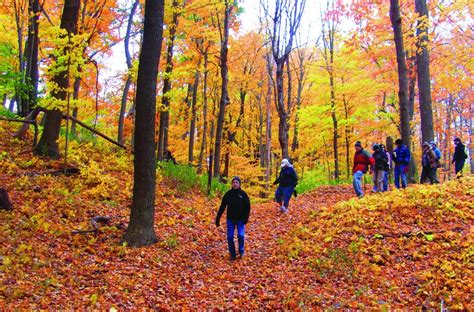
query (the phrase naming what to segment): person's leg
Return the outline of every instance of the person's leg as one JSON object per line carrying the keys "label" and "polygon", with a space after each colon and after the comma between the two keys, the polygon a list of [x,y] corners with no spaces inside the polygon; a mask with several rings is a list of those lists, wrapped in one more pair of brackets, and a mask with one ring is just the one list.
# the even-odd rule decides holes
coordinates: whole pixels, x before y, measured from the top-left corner
{"label": "person's leg", "polygon": [[406,165],[402,165],[401,168],[401,174],[400,172],[401,180],[401,184],[402,188],[406,188],[407,186],[407,172],[408,166]]}
{"label": "person's leg", "polygon": [[284,204],[285,207],[287,211],[288,208],[290,199],[293,193],[294,188],[292,187],[285,187],[283,192]]}
{"label": "person's leg", "polygon": [[388,177],[389,173],[388,171],[384,171],[383,189],[383,191],[388,191],[388,182],[389,184]]}
{"label": "person's leg", "polygon": [[400,188],[400,182],[401,168],[403,168],[399,165],[396,165],[394,169],[394,183],[396,187],[396,188]]}
{"label": "person's leg", "polygon": [[238,221],[237,224],[237,228],[238,246],[239,244],[238,249],[239,255],[242,257],[244,253],[244,249],[245,231],[245,225],[243,221]]}
{"label": "person's leg", "polygon": [[464,166],[465,162],[465,160],[460,160],[462,161],[456,161],[455,164],[455,172],[457,176],[462,176],[462,170]]}
{"label": "person's leg", "polygon": [[427,167],[423,166],[422,169],[420,180],[420,184],[424,184],[425,180],[426,182],[427,174]]}
{"label": "person's leg", "polygon": [[283,205],[282,204],[283,191],[281,187],[278,187],[275,193],[275,200],[279,205]]}
{"label": "person's leg", "polygon": [[433,176],[433,183],[438,184],[439,182],[439,180],[437,174],[437,170],[438,168],[436,167],[434,168],[432,168],[433,174],[432,172]]}
{"label": "person's leg", "polygon": [[353,174],[353,184],[354,190],[357,196],[359,197],[363,196],[363,193],[361,180],[363,176],[363,175],[362,171],[358,171]]}
{"label": "person's leg", "polygon": [[376,192],[380,190],[381,192],[381,189],[378,189],[377,184],[377,172],[379,171],[375,170],[373,173],[372,177],[373,185],[372,192]]}
{"label": "person's leg", "polygon": [[377,180],[377,188],[378,192],[382,192],[385,190],[383,189],[384,185],[385,171],[381,170],[379,170],[378,169],[376,178]]}
{"label": "person's leg", "polygon": [[235,259],[236,255],[235,245],[234,240],[234,236],[235,226],[236,226],[232,220],[227,220],[227,238],[229,251],[231,258],[231,259]]}

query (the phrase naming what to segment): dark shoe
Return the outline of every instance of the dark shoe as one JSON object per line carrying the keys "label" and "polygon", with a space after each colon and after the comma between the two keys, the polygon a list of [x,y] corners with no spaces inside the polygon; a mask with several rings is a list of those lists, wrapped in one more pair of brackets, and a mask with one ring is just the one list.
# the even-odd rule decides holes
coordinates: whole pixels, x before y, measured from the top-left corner
{"label": "dark shoe", "polygon": [[240,253],[239,255],[239,259],[242,259],[244,257],[244,253]]}
{"label": "dark shoe", "polygon": [[229,260],[232,261],[236,260],[236,256],[230,255]]}

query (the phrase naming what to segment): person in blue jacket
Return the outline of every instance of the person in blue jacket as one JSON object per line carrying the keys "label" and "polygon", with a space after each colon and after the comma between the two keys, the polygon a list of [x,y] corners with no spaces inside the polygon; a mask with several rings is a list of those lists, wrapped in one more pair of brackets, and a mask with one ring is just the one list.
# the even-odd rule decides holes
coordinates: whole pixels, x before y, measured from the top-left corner
{"label": "person in blue jacket", "polygon": [[437,170],[441,165],[441,159],[442,155],[441,152],[437,146],[436,142],[431,140],[430,145],[432,149],[435,154],[436,158],[436,166],[437,167],[433,168],[434,174],[434,183],[439,183],[439,180],[437,174]]}
{"label": "person in blue jacket", "polygon": [[[409,164],[411,155],[409,150],[403,143],[401,139],[397,139],[395,142],[396,146],[395,150],[393,152],[392,158],[395,164],[394,171],[394,178],[395,186],[398,188],[403,187],[401,188],[406,188],[407,184],[407,177],[406,173],[408,172]],[[401,179],[401,185],[399,184]]]}
{"label": "person in blue jacket", "polygon": [[281,170],[278,177],[273,184],[279,184],[279,185],[275,193],[275,199],[281,207],[280,208],[281,212],[287,213],[290,199],[295,190],[297,184],[298,178],[296,172],[294,168],[291,164],[288,159],[283,159],[281,163]]}
{"label": "person in blue jacket", "polygon": [[230,260],[236,260],[236,253],[234,239],[235,228],[237,227],[238,248],[239,256],[243,258],[244,252],[245,226],[248,221],[250,213],[250,201],[248,195],[241,188],[241,179],[237,176],[232,179],[232,187],[224,196],[216,217],[215,223],[218,228],[220,225],[220,219],[225,209],[227,208],[227,239],[230,256]]}

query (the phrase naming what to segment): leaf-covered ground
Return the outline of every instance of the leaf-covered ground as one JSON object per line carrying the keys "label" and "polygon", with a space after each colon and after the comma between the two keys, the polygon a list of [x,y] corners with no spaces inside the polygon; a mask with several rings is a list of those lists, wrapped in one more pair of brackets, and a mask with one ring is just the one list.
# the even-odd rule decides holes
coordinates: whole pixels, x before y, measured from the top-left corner
{"label": "leaf-covered ground", "polygon": [[[474,179],[468,178],[436,186],[413,186],[406,190],[368,196],[356,201],[350,186],[322,187],[293,201],[288,215],[281,214],[274,203],[253,205],[246,233],[246,256],[231,263],[228,259],[224,225],[217,229],[213,223],[219,200],[208,200],[198,192],[178,193],[175,182],[158,178],[155,222],[159,243],[150,247],[137,249],[121,246],[119,242],[128,221],[132,182],[131,159],[124,155],[98,153],[93,145],[71,146],[69,161],[81,169],[81,175],[64,176],[51,174],[63,166],[63,160],[54,162],[33,157],[27,143],[9,139],[12,129],[0,124],[0,187],[7,188],[15,209],[10,212],[0,211],[0,308],[39,309],[59,309],[92,307],[99,309],[122,309],[144,307],[172,309],[179,308],[305,309],[313,307],[334,308],[430,308],[473,309],[472,283],[474,279],[473,214]],[[90,221],[94,216],[111,216],[111,222],[100,227],[99,233],[72,234],[74,230],[87,230],[92,228]]]}

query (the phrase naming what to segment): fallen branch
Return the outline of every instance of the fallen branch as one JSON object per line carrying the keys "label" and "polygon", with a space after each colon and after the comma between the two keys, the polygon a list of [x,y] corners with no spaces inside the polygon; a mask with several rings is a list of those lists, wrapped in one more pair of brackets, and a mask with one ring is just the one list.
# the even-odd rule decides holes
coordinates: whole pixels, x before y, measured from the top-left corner
{"label": "fallen branch", "polygon": [[124,145],[110,138],[104,134],[87,125],[81,121],[71,116],[63,115],[62,118],[65,119],[69,119],[75,122],[86,129],[96,134],[110,142],[124,149],[128,149]]}
{"label": "fallen branch", "polygon": [[99,227],[98,223],[108,224],[108,223],[111,219],[111,217],[107,216],[96,216],[92,218],[90,222],[93,228],[94,229],[88,230],[76,230],[72,231],[72,234],[77,234],[92,233],[96,233],[99,231]]}

